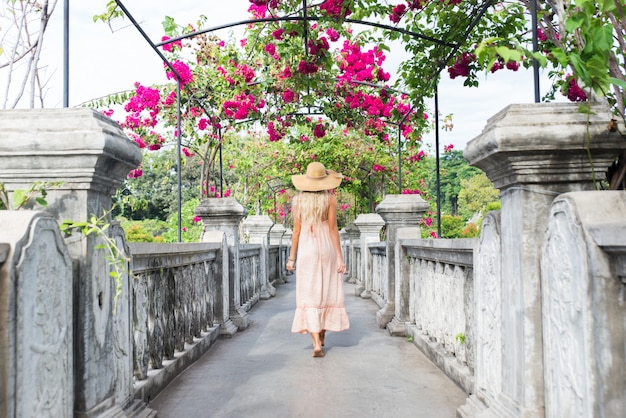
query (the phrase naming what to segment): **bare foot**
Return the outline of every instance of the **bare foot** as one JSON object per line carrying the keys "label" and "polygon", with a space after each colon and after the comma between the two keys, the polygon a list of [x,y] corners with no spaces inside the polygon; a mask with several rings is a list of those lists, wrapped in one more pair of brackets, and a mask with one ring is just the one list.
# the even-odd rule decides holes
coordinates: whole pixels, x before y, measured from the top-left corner
{"label": "bare foot", "polygon": [[324,353],[322,347],[321,349],[321,346],[319,347],[314,348],[313,352],[312,357],[324,357]]}

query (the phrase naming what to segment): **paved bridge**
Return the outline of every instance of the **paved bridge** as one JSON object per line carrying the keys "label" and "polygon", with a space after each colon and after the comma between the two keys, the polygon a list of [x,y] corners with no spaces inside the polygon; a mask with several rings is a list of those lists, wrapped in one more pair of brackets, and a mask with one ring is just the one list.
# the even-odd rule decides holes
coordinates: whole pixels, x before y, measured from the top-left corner
{"label": "paved bridge", "polygon": [[419,417],[454,417],[458,407],[465,402],[467,395],[436,367],[411,343],[401,337],[391,337],[387,330],[381,329],[376,325],[376,312],[378,308],[374,303],[354,296],[354,286],[346,283],[346,305],[352,327],[346,332],[327,334],[324,358],[311,358],[312,344],[309,336],[292,334],[290,330],[295,303],[295,279],[288,283],[278,286],[276,296],[269,301],[261,301],[250,313],[251,326],[229,339],[221,339],[199,360],[191,366],[154,399],[149,405],[161,417]]}

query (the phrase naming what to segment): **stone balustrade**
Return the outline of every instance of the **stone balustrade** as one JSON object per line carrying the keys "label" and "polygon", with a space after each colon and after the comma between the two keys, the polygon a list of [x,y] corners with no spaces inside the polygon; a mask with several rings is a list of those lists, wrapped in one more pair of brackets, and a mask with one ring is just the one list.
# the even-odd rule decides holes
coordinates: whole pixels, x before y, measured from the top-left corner
{"label": "stone balustrade", "polygon": [[[378,214],[361,214],[350,231],[341,236],[356,294],[378,303],[377,322],[392,335],[407,336],[470,395],[458,412],[459,417],[502,417],[619,416],[626,408],[626,342],[624,301],[626,293],[626,192],[586,191],[626,145],[624,138],[604,128],[611,114],[599,108],[590,115],[579,115],[573,105],[534,105],[510,106],[491,119],[482,135],[467,145],[466,158],[484,171],[501,191],[502,211],[486,213],[479,240],[420,240],[419,221],[427,205],[416,196],[387,196],[377,209]],[[0,142],[0,179],[11,192],[36,180],[65,181],[62,187],[48,194],[50,215],[33,212],[0,213],[0,416],[154,416],[145,402],[214,342],[218,335],[228,337],[248,326],[247,313],[259,300],[273,296],[273,284],[281,278],[287,244],[274,251],[266,219],[255,223],[258,242],[242,244],[238,234],[247,210],[234,199],[205,199],[195,212],[203,219],[202,244],[126,244],[122,229],[113,224],[107,233],[130,261],[118,289],[110,276],[111,266],[101,247],[103,237],[60,236],[57,222],[67,218],[78,221],[110,209],[110,195],[126,173],[139,162],[139,151],[110,120],[86,110],[62,112],[8,112],[0,121],[0,132],[12,141]],[[73,130],[91,138],[86,151],[77,148]],[[59,162],[59,151],[72,150],[72,171]],[[276,228],[276,235],[289,236],[289,231]],[[381,228],[385,227],[386,240],[381,242]]]}
{"label": "stone balustrade", "polygon": [[[170,380],[156,377],[161,369],[168,368],[164,373],[172,374],[173,370],[180,371],[181,365],[175,363],[175,359],[186,352],[186,363],[204,353],[219,335],[219,312],[224,291],[221,270],[221,247],[217,244],[199,243],[160,244],[146,243],[129,243],[131,258],[133,308],[133,343],[135,387],[135,395],[149,402]],[[199,343],[201,347],[194,347]]]}
{"label": "stone balustrade", "polygon": [[401,240],[399,281],[408,282],[409,296],[405,299],[408,303],[409,320],[406,324],[406,334],[412,337],[414,343],[452,379],[469,393],[473,390],[475,315],[473,253],[478,241],[474,239],[438,240],[424,239],[426,240]]}

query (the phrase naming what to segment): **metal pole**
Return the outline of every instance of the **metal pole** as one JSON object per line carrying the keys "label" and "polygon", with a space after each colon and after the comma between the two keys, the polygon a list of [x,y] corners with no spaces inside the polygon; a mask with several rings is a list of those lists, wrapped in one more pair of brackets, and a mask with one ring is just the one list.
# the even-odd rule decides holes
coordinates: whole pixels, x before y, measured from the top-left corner
{"label": "metal pole", "polygon": [[398,125],[398,140],[397,144],[398,162],[398,194],[402,194],[402,163],[401,136],[401,125]]}
{"label": "metal pole", "polygon": [[438,94],[438,83],[435,87],[435,93],[434,97],[435,103],[435,139],[436,161],[436,197],[437,219],[437,236],[441,239],[441,213],[440,206],[441,208],[440,199],[440,166],[439,143],[439,117]]}
{"label": "metal pole", "polygon": [[[538,38],[537,5],[536,0],[530,0],[530,6],[531,10],[532,38],[533,52],[538,52]],[[539,69],[539,64],[537,60],[533,58],[533,66],[534,88],[534,99],[535,103],[540,103],[540,92]]]}
{"label": "metal pole", "polygon": [[177,78],[177,89],[177,170],[178,200],[177,204],[178,208],[178,217],[177,221],[178,225],[178,243],[182,242],[182,172],[181,174],[182,166],[181,161],[182,157],[181,152],[181,139],[182,135],[181,130],[181,83],[180,78]]}
{"label": "metal pole", "polygon": [[63,107],[65,108],[69,107],[69,0],[64,0],[63,27]]}
{"label": "metal pole", "polygon": [[219,171],[220,193],[220,198],[224,198],[223,185],[223,167],[222,142],[223,144],[222,137],[221,128],[218,129],[219,149]]}

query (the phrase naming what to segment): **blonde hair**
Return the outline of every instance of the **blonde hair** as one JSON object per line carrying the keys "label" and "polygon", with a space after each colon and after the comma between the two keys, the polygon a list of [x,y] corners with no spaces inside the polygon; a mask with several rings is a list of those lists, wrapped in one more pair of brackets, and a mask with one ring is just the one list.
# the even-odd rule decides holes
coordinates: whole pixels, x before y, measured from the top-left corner
{"label": "blonde hair", "polygon": [[302,191],[294,198],[294,217],[303,224],[317,224],[327,220],[328,216],[327,217],[329,205],[330,192],[326,190],[316,192]]}

